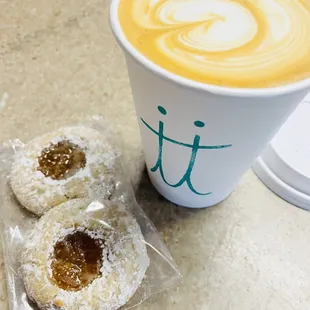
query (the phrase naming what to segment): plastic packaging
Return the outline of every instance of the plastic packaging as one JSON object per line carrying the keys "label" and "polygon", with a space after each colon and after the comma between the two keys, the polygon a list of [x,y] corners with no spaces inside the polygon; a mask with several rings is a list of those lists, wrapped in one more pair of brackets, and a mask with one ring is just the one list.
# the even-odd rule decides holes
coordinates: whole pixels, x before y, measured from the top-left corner
{"label": "plastic packaging", "polygon": [[[114,134],[107,122],[101,117],[93,117],[90,121],[73,126],[82,126],[93,129],[101,133],[113,147],[114,160],[113,175],[114,186],[109,189],[109,195],[105,194],[100,189],[89,191],[89,197],[71,199],[63,204],[65,208],[57,206],[37,216],[24,208],[14,194],[11,185],[11,170],[13,159],[25,149],[25,144],[18,140],[13,140],[6,143],[0,148],[0,183],[1,215],[1,231],[4,253],[10,306],[10,310],[22,310],[39,309],[38,304],[45,309],[80,309],[95,310],[116,309],[126,302],[122,309],[129,309],[141,303],[151,295],[178,285],[181,279],[180,273],[169,252],[160,239],[155,228],[136,201],[132,188],[121,164],[121,153],[114,145]],[[67,242],[78,231],[83,234],[82,228],[91,231],[102,232],[102,240],[96,235],[93,240],[97,238],[103,242],[100,249],[101,255],[98,272],[94,279],[83,286],[68,289],[60,286],[55,276],[56,246],[61,242]],[[105,297],[99,296],[91,296],[93,304],[81,303],[77,307],[72,300],[92,285],[99,285],[98,293],[102,293],[98,280],[106,285],[107,300],[112,304],[103,302]],[[41,272],[46,274],[38,276],[37,280],[29,279],[29,275],[33,277],[33,269],[37,268],[38,260],[44,265],[36,275]],[[40,295],[37,291],[30,297],[39,296],[40,302],[35,303],[29,296],[29,291],[39,288],[45,292]],[[125,282],[135,279],[128,287],[123,282],[121,286],[118,281],[126,273]],[[44,304],[42,300],[54,295],[53,300]],[[35,249],[34,258],[30,259],[27,255]],[[71,212],[71,204],[81,206]],[[65,233],[60,234],[62,227],[67,229]],[[81,204],[70,203],[73,201],[81,201]],[[67,246],[72,249],[75,245],[71,243]],[[25,289],[25,282],[32,287]],[[147,256],[143,253],[143,249],[147,249]],[[50,243],[44,248],[43,242]],[[119,209],[120,213],[115,212],[115,208]],[[115,267],[122,268],[116,272]],[[103,283],[108,280],[109,286]],[[69,269],[61,269],[63,273]],[[82,285],[79,278],[77,284]],[[134,276],[130,270],[135,270]],[[52,292],[46,286],[51,286]],[[49,249],[46,253],[42,249]],[[136,271],[140,269],[140,276]],[[91,294],[96,294],[94,289]],[[75,254],[80,255],[78,250]],[[135,259],[134,263],[130,260]]]}

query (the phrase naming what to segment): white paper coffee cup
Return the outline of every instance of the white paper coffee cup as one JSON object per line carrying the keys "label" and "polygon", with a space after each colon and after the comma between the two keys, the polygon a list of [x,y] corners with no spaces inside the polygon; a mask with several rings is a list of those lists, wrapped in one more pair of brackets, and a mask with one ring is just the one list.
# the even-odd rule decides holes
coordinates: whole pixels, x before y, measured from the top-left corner
{"label": "white paper coffee cup", "polygon": [[276,133],[281,126],[307,94],[310,87],[310,79],[305,80],[289,85],[265,89],[241,89],[221,87],[195,82],[169,72],[151,62],[132,46],[123,33],[118,20],[118,8],[119,0],[113,0],[110,15],[111,25],[114,35],[125,52],[129,75],[139,123],[147,168],[151,180],[158,192],[171,201],[182,206],[194,208],[200,208],[214,205],[225,199],[232,191],[241,177]]}

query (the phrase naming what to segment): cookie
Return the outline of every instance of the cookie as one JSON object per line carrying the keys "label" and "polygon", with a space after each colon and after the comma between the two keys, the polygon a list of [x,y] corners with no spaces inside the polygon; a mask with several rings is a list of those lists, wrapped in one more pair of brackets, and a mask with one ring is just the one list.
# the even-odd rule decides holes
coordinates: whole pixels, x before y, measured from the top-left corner
{"label": "cookie", "polygon": [[91,202],[86,199],[75,199],[56,207],[40,218],[36,225],[25,240],[25,248],[21,257],[21,266],[19,272],[24,282],[28,297],[36,303],[40,309],[83,310],[115,310],[127,303],[141,284],[149,264],[149,260],[144,239],[137,221],[126,211],[124,206],[119,204],[107,207],[98,202]]}
{"label": "cookie", "polygon": [[24,207],[37,215],[41,215],[50,209],[62,203],[75,198],[86,198],[96,194],[103,198],[109,198],[113,193],[115,186],[115,176],[118,165],[118,161],[116,152],[104,136],[99,132],[91,128],[80,126],[62,128],[54,132],[48,133],[37,138],[29,142],[25,147],[15,154],[10,175],[10,184],[17,198]]}

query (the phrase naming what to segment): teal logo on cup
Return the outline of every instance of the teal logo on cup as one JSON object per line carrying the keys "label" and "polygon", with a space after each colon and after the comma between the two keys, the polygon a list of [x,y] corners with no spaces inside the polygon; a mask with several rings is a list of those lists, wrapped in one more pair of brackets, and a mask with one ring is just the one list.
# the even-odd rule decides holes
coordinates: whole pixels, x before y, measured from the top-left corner
{"label": "teal logo on cup", "polygon": [[[203,193],[196,190],[192,184],[191,175],[195,165],[196,159],[198,152],[209,150],[215,150],[224,149],[228,148],[232,146],[231,144],[225,145],[215,145],[211,146],[207,145],[200,145],[200,135],[195,135],[194,139],[192,144],[184,143],[165,136],[164,131],[164,123],[161,121],[159,121],[159,126],[158,131],[150,126],[142,117],[141,120],[146,127],[153,133],[158,136],[158,156],[156,164],[149,170],[154,173],[159,170],[159,172],[164,182],[170,187],[177,188],[181,186],[186,183],[190,190],[195,194],[199,195],[204,196],[212,194],[212,192],[207,192]],[[164,141],[181,146],[187,148],[191,148],[191,156],[189,161],[188,166],[183,176],[177,183],[173,184],[167,181],[164,171],[162,162],[163,154],[163,145]],[[205,127],[205,123],[199,120],[195,120],[193,124],[198,128],[202,128]],[[167,115],[167,112],[165,108],[161,106],[158,106],[158,110],[163,116]]]}

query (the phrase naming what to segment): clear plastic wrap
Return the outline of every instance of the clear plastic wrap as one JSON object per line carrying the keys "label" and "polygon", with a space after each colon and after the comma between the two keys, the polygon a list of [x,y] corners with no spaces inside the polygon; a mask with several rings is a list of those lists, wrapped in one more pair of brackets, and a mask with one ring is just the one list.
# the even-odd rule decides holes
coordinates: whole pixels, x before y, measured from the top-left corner
{"label": "clear plastic wrap", "polygon": [[[141,303],[151,295],[178,285],[181,279],[179,271],[167,249],[160,239],[156,229],[137,203],[130,183],[122,166],[121,153],[114,143],[114,134],[107,122],[100,117],[95,117],[82,124],[73,125],[91,129],[100,133],[111,146],[109,155],[113,162],[109,170],[108,177],[96,179],[95,185],[90,186],[86,193],[78,187],[79,192],[71,197],[64,194],[67,200],[49,209],[45,207],[35,214],[29,211],[29,206],[41,203],[40,198],[24,199],[25,194],[17,197],[12,188],[12,179],[17,176],[12,176],[12,162],[20,161],[19,168],[24,165],[24,170],[31,169],[28,160],[18,154],[25,152],[25,144],[18,140],[9,141],[0,148],[0,188],[1,210],[1,231],[4,253],[10,306],[11,310],[41,309],[82,310],[129,309]],[[49,160],[48,156],[43,154],[49,145],[56,145],[59,141],[51,134],[51,140],[45,139],[40,157],[34,158],[38,163],[40,159]],[[26,178],[25,183],[21,182],[17,189],[37,186],[34,181],[28,182],[26,176],[17,173],[18,177]],[[51,176],[38,168],[35,172],[38,177],[50,180]],[[73,253],[69,261],[58,253],[59,249]],[[49,194],[42,197],[48,202],[52,201]],[[90,173],[94,175],[99,172],[91,167]],[[77,170],[82,171],[88,167],[85,159],[86,165]],[[61,184],[75,177],[70,175]],[[109,182],[108,190],[101,185]],[[88,180],[86,175],[81,174],[82,180]],[[94,252],[98,256],[94,262]],[[92,258],[88,258],[91,250]],[[40,189],[40,195],[44,190]]]}

